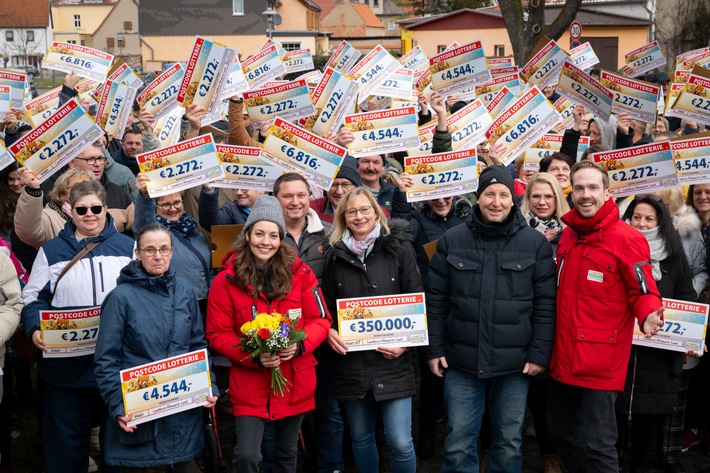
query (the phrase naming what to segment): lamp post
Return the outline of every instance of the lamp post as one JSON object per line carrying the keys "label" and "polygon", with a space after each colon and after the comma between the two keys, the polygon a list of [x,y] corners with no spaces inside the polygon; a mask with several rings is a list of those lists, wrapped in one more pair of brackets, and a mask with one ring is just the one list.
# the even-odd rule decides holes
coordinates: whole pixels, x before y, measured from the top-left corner
{"label": "lamp post", "polygon": [[267,24],[267,35],[269,39],[272,39],[272,34],[274,22],[274,18],[277,14],[275,10],[270,6],[264,11],[260,14],[266,16]]}

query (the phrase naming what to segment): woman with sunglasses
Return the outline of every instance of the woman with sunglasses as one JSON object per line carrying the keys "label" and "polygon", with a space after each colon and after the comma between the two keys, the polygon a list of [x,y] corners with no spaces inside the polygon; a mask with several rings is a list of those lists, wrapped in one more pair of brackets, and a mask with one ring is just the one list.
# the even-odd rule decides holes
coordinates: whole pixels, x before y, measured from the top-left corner
{"label": "woman with sunglasses", "polygon": [[144,173],[139,173],[136,178],[136,187],[140,193],[136,200],[136,213],[133,228],[134,233],[138,233],[146,225],[158,223],[166,227],[173,234],[174,245],[171,266],[176,275],[187,280],[193,289],[204,313],[207,295],[211,280],[211,247],[204,235],[197,228],[197,221],[184,210],[183,197],[181,193],[175,193],[155,198],[150,198],[147,189],[147,184],[151,179]]}
{"label": "woman with sunglasses", "polygon": [[[684,410],[687,387],[687,371],[682,370],[684,353],[633,345],[631,353],[624,392],[617,399],[617,419],[620,435],[618,447],[622,451],[631,440],[631,472],[644,472],[657,434],[664,450],[675,450],[677,463],[669,463],[669,458],[664,456],[667,471],[679,471],[682,436],[682,427],[670,429],[668,418],[679,410]],[[651,252],[651,261],[653,276],[662,297],[696,302],[697,296],[692,284],[692,274],[680,238],[674,227],[670,213],[660,197],[656,195],[640,195],[630,203],[622,218],[641,233],[647,239]],[[698,352],[690,351],[686,355],[701,356]],[[628,429],[627,420],[631,421]]]}
{"label": "woman with sunglasses", "polygon": [[[94,179],[74,184],[69,197],[71,218],[57,236],[46,243],[40,249],[28,283],[23,291],[24,307],[22,318],[27,334],[37,349],[43,351],[47,349],[40,326],[40,311],[77,310],[100,307],[108,293],[114,288],[121,269],[132,260],[134,240],[117,232],[111,215],[107,213],[107,197],[103,186]],[[99,393],[93,370],[94,356],[90,341],[85,355],[65,357],[38,357],[38,377],[44,388],[44,415],[43,438],[46,473],[60,472],[86,473],[89,460],[89,443],[93,419],[106,420],[107,411]],[[64,322],[58,319],[56,330],[78,328],[68,315]]]}
{"label": "woman with sunglasses", "polygon": [[[344,404],[352,441],[352,449],[358,471],[377,473],[379,457],[375,439],[375,419],[378,409],[382,416],[386,441],[391,453],[392,472],[397,473],[415,473],[416,459],[411,433],[412,398],[416,390],[411,350],[401,347],[380,347],[375,350],[350,352],[338,334],[337,318],[333,317],[334,321],[326,342],[336,354],[333,373],[333,397]],[[331,314],[337,314],[336,303],[338,299],[389,295],[422,292],[423,285],[417,266],[408,223],[396,219],[388,222],[372,194],[367,188],[355,188],[343,196],[336,209],[323,277],[323,292]]]}
{"label": "woman with sunglasses", "polygon": [[[169,465],[167,471],[175,473],[188,473],[190,461],[200,454],[205,446],[201,410],[195,408],[132,427],[127,425],[131,418],[125,415],[119,371],[205,348],[207,344],[204,331],[204,323],[194,295],[187,281],[175,275],[170,266],[173,250],[173,236],[164,226],[152,224],[141,229],[136,239],[135,260],[122,269],[115,288],[106,298],[101,310],[110,316],[102,317],[95,355],[95,375],[102,396],[108,407],[104,460],[106,464],[143,472],[145,468]],[[210,396],[205,407],[212,407],[218,398]]]}

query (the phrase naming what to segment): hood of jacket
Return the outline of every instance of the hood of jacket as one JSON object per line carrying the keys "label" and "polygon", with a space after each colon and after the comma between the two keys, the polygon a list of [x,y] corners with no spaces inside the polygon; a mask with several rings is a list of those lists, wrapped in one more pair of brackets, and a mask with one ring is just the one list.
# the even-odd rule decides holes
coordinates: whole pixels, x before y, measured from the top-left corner
{"label": "hood of jacket", "polygon": [[682,240],[692,235],[700,235],[702,227],[702,222],[700,218],[694,210],[694,209],[687,205],[683,205],[673,217],[673,223]]}
{"label": "hood of jacket", "polygon": [[502,223],[492,223],[484,221],[479,205],[475,205],[472,212],[469,215],[466,223],[472,231],[484,238],[492,239],[511,236],[527,225],[527,223],[519,210],[518,205],[514,203],[511,208],[508,216]]}
{"label": "hood of jacket", "polygon": [[316,233],[324,230],[324,227],[316,211],[311,208],[309,208],[306,216],[308,224],[306,228],[307,232],[310,234]]}
{"label": "hood of jacket", "polygon": [[432,221],[443,220],[447,220],[454,217],[459,218],[464,218],[468,216],[473,206],[469,200],[464,195],[454,196],[451,209],[445,217],[442,217],[434,213],[429,202],[427,201],[421,201],[413,204],[413,208],[426,218]]}
{"label": "hood of jacket", "polygon": [[135,286],[147,289],[160,294],[168,294],[170,289],[175,283],[175,273],[170,268],[163,276],[149,275],[138,261],[133,260],[122,269],[117,280],[117,284],[131,284]]}

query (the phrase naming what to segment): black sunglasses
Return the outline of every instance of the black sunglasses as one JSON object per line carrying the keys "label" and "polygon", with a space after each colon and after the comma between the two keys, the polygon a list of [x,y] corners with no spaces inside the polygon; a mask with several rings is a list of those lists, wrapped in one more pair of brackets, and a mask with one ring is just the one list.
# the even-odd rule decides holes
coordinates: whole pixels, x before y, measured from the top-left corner
{"label": "black sunglasses", "polygon": [[75,207],[74,209],[78,215],[83,216],[86,214],[89,209],[90,209],[92,214],[97,215],[101,214],[103,211],[104,207],[101,205],[93,205],[95,206],[85,207]]}

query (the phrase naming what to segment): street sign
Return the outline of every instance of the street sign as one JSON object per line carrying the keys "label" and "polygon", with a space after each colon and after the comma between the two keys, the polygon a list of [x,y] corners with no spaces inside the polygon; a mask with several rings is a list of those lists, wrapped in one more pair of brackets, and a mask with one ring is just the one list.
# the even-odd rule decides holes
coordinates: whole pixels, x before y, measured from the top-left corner
{"label": "street sign", "polygon": [[578,40],[581,37],[582,33],[582,28],[581,24],[577,21],[575,21],[571,23],[569,30],[570,37],[574,40]]}

